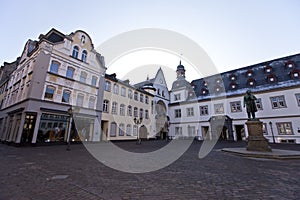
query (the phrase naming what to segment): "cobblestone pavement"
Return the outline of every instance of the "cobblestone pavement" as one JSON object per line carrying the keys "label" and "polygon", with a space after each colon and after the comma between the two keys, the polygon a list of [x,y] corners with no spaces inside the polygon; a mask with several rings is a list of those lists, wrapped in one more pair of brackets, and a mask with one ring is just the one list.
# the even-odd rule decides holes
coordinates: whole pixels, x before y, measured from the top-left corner
{"label": "cobblestone pavement", "polygon": [[[51,199],[57,200],[66,199],[154,199],[280,199],[300,199],[300,160],[277,160],[257,159],[241,157],[223,152],[219,150],[225,147],[246,146],[242,143],[218,142],[212,152],[202,160],[197,157],[202,142],[195,141],[184,155],[178,160],[167,167],[157,171],[143,174],[133,174],[116,171],[105,166],[93,158],[81,144],[71,145],[71,151],[66,151],[66,145],[27,147],[16,147],[0,144],[0,164],[1,172],[0,199],[6,200]],[[138,145],[133,142],[118,142],[117,145],[125,149],[138,152],[152,151],[165,145],[167,141],[148,141]],[[300,145],[292,145],[274,144],[272,148],[288,149],[300,151]]]}

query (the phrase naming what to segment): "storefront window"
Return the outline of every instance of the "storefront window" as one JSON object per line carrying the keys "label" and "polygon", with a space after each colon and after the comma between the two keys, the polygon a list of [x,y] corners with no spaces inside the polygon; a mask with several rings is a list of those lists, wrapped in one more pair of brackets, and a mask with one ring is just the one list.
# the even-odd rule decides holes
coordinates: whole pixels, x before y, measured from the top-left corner
{"label": "storefront window", "polygon": [[67,136],[67,127],[70,120],[69,121],[69,116],[62,115],[58,115],[43,113],[40,121],[38,133],[37,142],[42,142],[40,143],[48,142],[52,142],[65,141]]}

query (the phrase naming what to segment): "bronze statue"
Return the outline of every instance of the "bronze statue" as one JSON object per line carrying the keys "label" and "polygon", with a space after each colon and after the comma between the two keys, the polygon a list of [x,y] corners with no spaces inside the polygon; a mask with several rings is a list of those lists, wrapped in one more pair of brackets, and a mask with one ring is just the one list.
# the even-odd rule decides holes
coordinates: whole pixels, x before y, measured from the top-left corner
{"label": "bronze statue", "polygon": [[257,99],[251,92],[250,90],[247,90],[246,95],[244,97],[244,108],[246,104],[246,109],[248,116],[248,120],[251,120],[251,114],[252,116],[252,120],[256,120],[255,116],[255,112],[257,112],[256,102],[255,102]]}

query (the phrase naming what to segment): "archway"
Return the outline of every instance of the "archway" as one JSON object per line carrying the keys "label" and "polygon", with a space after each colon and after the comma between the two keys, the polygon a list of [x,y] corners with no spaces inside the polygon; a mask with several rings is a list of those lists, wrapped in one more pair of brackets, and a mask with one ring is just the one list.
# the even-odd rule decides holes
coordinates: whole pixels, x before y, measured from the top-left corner
{"label": "archway", "polygon": [[161,139],[166,139],[168,136],[168,127],[169,129],[168,117],[166,111],[167,111],[165,103],[161,100],[159,100],[156,104],[155,108],[156,112],[156,116],[155,117],[156,121],[156,125],[157,137]]}
{"label": "archway", "polygon": [[139,129],[139,138],[143,140],[147,139],[148,133],[146,126],[142,125]]}

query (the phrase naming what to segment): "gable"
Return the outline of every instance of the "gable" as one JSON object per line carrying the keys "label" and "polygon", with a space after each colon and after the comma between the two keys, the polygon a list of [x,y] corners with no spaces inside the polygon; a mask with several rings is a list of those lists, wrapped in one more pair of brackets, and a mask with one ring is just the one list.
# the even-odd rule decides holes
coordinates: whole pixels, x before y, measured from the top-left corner
{"label": "gable", "polygon": [[154,84],[160,85],[167,88],[166,80],[165,79],[164,74],[161,68],[160,68],[157,73],[153,81]]}

